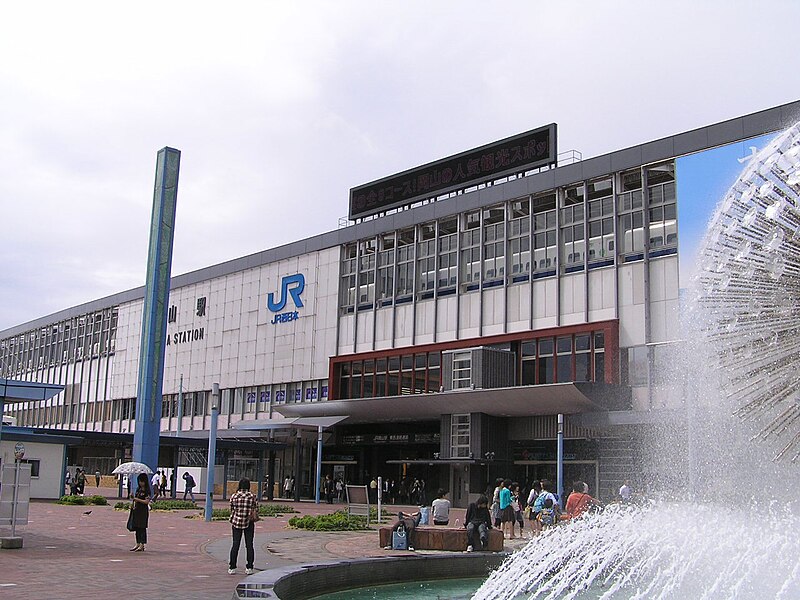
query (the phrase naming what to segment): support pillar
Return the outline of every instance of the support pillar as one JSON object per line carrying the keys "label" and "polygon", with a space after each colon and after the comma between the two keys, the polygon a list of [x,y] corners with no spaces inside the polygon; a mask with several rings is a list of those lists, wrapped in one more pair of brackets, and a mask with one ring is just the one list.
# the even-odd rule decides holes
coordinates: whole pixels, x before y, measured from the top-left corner
{"label": "support pillar", "polygon": [[259,449],[258,452],[257,475],[256,474],[258,491],[257,494],[257,500],[261,502],[263,498],[263,487],[264,471],[263,466],[264,454],[263,449]]}
{"label": "support pillar", "polygon": [[213,503],[214,473],[216,450],[216,444],[219,410],[219,383],[212,383],[212,404],[208,451],[207,464],[206,490],[205,505],[205,521],[210,522],[212,518]]}
{"label": "support pillar", "polygon": [[558,414],[557,419],[557,492],[559,505],[562,510],[564,509],[563,490],[563,468],[564,454],[563,450],[564,430],[564,414]]}
{"label": "support pillar", "polygon": [[227,485],[229,477],[229,450],[226,448],[223,452],[223,471],[222,494],[222,499],[227,501]]}
{"label": "support pillar", "polygon": [[316,477],[316,484],[315,503],[320,504],[320,490],[322,474],[322,456],[323,434],[323,429],[321,425],[318,426],[317,445],[317,454]]}
{"label": "support pillar", "polygon": [[300,498],[300,491],[302,468],[301,462],[302,450],[301,448],[302,444],[302,431],[298,429],[296,430],[295,451],[295,472],[294,476],[295,480],[294,493],[293,493],[295,502],[299,502]]}
{"label": "support pillar", "polygon": [[268,466],[268,470],[269,486],[267,492],[267,497],[270,501],[274,500],[275,467],[276,459],[276,455],[274,450],[270,450],[269,453]]}
{"label": "support pillar", "polygon": [[171,268],[180,155],[180,151],[167,147],[158,151],[144,300],[137,393],[133,456],[134,461],[144,463],[155,472],[158,467],[164,361],[167,335],[167,324]]}

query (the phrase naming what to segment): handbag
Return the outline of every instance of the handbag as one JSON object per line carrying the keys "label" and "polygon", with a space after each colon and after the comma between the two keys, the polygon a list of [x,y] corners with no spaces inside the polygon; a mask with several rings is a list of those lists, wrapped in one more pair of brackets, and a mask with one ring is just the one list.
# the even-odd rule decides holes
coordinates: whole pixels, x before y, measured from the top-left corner
{"label": "handbag", "polygon": [[250,521],[253,523],[257,522],[261,520],[258,511],[258,507],[256,506],[251,510],[250,517]]}
{"label": "handbag", "polygon": [[133,509],[129,510],[129,514],[126,526],[127,530],[132,532],[136,529],[134,525],[134,516]]}
{"label": "handbag", "polygon": [[392,550],[408,550],[408,538],[407,533],[405,527],[401,525],[397,530],[392,532]]}

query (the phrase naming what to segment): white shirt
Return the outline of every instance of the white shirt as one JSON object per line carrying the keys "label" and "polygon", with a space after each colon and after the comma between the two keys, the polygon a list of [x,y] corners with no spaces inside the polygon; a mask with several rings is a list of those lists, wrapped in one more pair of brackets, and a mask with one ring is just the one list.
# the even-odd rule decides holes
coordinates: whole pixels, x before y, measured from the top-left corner
{"label": "white shirt", "polygon": [[151,485],[154,487],[160,487],[160,475],[156,473],[157,474],[153,474],[151,481]]}
{"label": "white shirt", "polygon": [[445,498],[437,498],[432,503],[433,520],[436,521],[444,522],[449,520],[449,511],[451,504],[449,500]]}
{"label": "white shirt", "polygon": [[626,501],[630,499],[632,494],[631,489],[628,485],[622,485],[619,491],[619,494],[622,499]]}

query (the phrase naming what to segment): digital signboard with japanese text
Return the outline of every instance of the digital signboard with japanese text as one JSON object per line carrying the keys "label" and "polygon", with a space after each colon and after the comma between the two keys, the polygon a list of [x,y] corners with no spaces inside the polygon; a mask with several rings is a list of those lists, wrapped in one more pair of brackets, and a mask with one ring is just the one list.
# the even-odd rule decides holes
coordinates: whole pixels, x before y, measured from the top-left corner
{"label": "digital signboard with japanese text", "polygon": [[369,183],[350,189],[349,216],[351,220],[379,213],[391,209],[411,204],[417,201],[513,174],[556,163],[556,124],[549,125],[514,136]]}

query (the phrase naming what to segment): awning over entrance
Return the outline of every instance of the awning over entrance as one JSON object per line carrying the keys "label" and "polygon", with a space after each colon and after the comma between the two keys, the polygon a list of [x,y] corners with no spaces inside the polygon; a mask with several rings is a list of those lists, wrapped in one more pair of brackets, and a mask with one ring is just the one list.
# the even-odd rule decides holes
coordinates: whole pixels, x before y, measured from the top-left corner
{"label": "awning over entrance", "polygon": [[386,421],[397,421],[438,420],[442,414],[463,413],[481,413],[501,417],[517,417],[562,414],[573,414],[630,408],[630,389],[623,386],[593,383],[562,383],[556,384],[489,389],[471,389],[434,393],[375,398],[339,400],[309,403],[288,404],[275,407],[276,411],[287,417],[321,417],[339,415],[348,415],[348,423],[370,423]]}
{"label": "awning over entrance", "polygon": [[267,431],[279,429],[301,429],[316,430],[320,427],[326,429],[331,427],[348,418],[347,416],[316,416],[314,417],[303,417],[241,421],[233,425],[233,430],[258,431]]}
{"label": "awning over entrance", "polygon": [[30,401],[43,400],[49,399],[63,391],[64,387],[59,385],[0,378],[0,401],[7,403]]}

